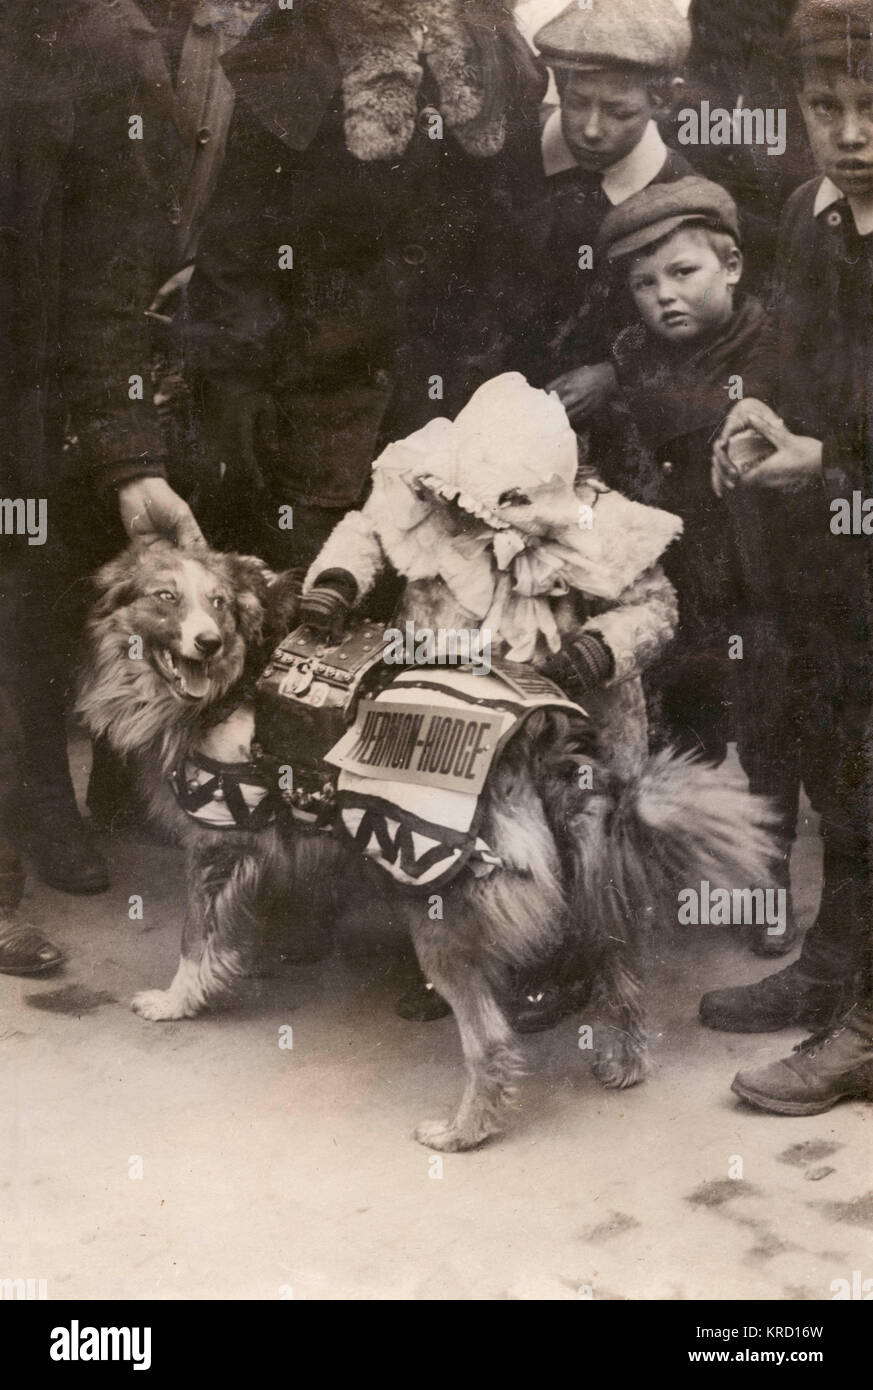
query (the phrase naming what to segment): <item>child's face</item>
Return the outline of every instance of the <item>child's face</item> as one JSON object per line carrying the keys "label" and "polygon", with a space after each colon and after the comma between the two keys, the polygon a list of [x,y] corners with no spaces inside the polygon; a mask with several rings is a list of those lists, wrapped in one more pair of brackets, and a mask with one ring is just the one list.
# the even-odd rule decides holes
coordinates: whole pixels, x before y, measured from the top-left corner
{"label": "child's face", "polygon": [[873,83],[834,68],[807,75],[800,93],[800,102],[817,167],[847,196],[863,197],[873,195]]}
{"label": "child's face", "polygon": [[682,228],[656,248],[633,259],[629,275],[629,286],[639,312],[648,330],[673,343],[691,342],[720,328],[727,322],[733,311],[733,289],[740,279],[742,263],[739,251],[732,252],[725,265],[700,229]]}
{"label": "child's face", "polygon": [[640,141],[649,122],[661,105],[638,78],[610,70],[596,71],[565,70],[558,78],[561,97],[561,122],[563,135],[578,164],[590,173],[605,170],[626,156]]}

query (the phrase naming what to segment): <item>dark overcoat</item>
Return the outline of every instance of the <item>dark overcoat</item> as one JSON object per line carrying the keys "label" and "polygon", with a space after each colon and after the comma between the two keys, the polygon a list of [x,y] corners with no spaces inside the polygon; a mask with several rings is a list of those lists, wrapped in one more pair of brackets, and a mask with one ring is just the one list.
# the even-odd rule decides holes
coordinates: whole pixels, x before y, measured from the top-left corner
{"label": "dark overcoat", "polygon": [[[439,95],[426,70],[420,87],[418,124],[403,154],[392,160],[356,158],[346,147],[341,72],[331,40],[315,8],[303,4],[268,15],[223,62],[237,97],[223,171],[205,227],[190,293],[189,367],[206,405],[207,426],[214,441],[212,467],[224,464],[230,485],[241,464],[235,430],[239,393],[264,391],[277,403],[280,427],[279,454],[258,459],[269,493],[255,504],[301,503],[338,512],[360,501],[374,460],[384,443],[412,432],[434,415],[452,415],[497,364],[490,354],[494,334],[479,293],[498,224],[530,187],[538,156],[537,110],[546,81],[517,33],[505,31],[497,49],[501,81],[508,93],[506,137],[502,152],[485,157],[470,154],[445,127],[441,138],[432,138]],[[245,487],[234,494],[245,508]]]}
{"label": "dark overcoat", "polygon": [[[131,0],[52,0],[52,4],[14,0],[3,19],[4,70],[0,84],[0,304],[4,328],[0,382],[0,475],[6,495],[52,496],[71,458],[89,485],[162,470],[160,434],[148,399],[149,325],[144,313],[172,258],[173,223],[179,216],[179,181],[173,176],[180,149],[170,94],[162,80],[163,62],[153,31]],[[143,377],[143,400],[131,398],[131,376]],[[78,437],[79,448],[64,454],[66,432]]]}

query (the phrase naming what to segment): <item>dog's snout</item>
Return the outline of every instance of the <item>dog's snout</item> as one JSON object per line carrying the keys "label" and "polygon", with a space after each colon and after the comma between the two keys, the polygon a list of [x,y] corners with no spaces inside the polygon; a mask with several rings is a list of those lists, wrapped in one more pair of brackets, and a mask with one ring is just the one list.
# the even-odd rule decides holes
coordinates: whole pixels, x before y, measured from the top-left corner
{"label": "dog's snout", "polygon": [[194,644],[198,651],[202,653],[206,658],[214,655],[218,652],[222,645],[222,641],[220,637],[205,632],[195,635],[194,640]]}

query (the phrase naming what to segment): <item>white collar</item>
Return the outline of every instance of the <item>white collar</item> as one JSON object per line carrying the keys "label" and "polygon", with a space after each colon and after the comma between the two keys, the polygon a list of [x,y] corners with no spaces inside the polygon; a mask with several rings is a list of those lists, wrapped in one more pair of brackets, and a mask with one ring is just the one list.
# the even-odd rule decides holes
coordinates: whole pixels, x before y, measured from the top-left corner
{"label": "white collar", "polygon": [[[667,150],[654,121],[650,121],[637,145],[623,158],[603,172],[601,186],[611,204],[621,203],[650,183],[660,170],[666,157]],[[542,131],[541,144],[544,171],[547,177],[577,166],[577,162],[565,140],[561,127],[561,111],[559,106],[548,117]]]}
{"label": "white collar", "polygon": [[[846,195],[826,176],[822,180],[816,194],[813,211],[815,217],[835,203],[846,199]],[[858,233],[863,237],[873,232],[873,210],[868,201],[860,205],[850,197],[847,200],[852,211]]]}

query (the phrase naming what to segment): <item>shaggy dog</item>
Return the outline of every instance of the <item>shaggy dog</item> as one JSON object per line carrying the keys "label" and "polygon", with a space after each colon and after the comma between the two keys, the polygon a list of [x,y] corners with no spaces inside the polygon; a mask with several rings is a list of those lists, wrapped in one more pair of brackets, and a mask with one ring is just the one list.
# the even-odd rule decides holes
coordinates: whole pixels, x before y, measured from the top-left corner
{"label": "shaggy dog", "polygon": [[[595,1074],[605,1086],[625,1088],[647,1074],[640,955],[648,927],[676,921],[676,888],[701,881],[744,886],[764,882],[773,853],[764,805],[724,772],[662,753],[627,781],[596,763],[591,724],[582,711],[539,710],[505,746],[486,784],[481,834],[500,857],[502,867],[482,879],[465,870],[445,889],[443,919],[431,920],[421,902],[395,886],[424,974],[450,1003],[459,1028],[469,1081],[454,1120],[423,1122],[415,1136],[432,1150],[472,1149],[495,1131],[521,1065],[501,1003],[516,972],[571,954],[590,982],[595,1028]],[[169,783],[192,754],[250,770],[253,711],[245,696],[247,679],[263,660],[269,576],[257,560],[230,555],[184,553],[159,545],[126,551],[97,574],[100,595],[89,621],[90,658],[77,706],[92,733],[138,763],[155,813],[178,833],[187,850],[188,902],[180,964],[169,989],[137,994],[132,1007],[149,1020],[191,1017],[228,994],[270,905],[337,885],[352,852],[331,835],[304,836],[282,815],[262,829],[209,828],[180,807]],[[593,790],[580,790],[578,767],[593,765]]]}

